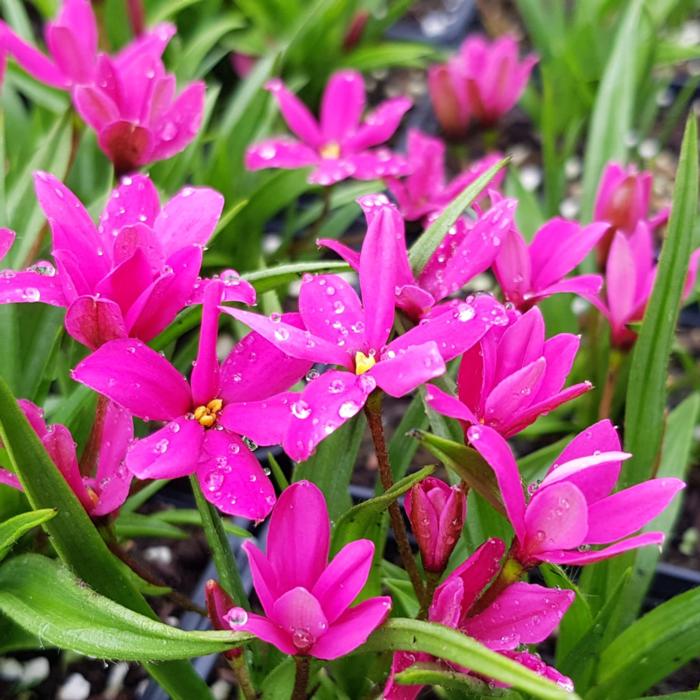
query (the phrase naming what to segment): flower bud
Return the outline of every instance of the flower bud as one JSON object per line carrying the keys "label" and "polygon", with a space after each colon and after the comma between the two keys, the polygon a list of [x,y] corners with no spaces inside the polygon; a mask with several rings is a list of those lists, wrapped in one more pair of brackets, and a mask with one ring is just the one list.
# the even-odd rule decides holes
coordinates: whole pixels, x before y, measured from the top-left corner
{"label": "flower bud", "polygon": [[[206,606],[213,628],[217,630],[222,630],[231,631],[231,625],[226,621],[225,616],[236,605],[232,599],[216,580],[211,579],[206,582],[205,589]],[[236,658],[242,654],[242,648],[238,647],[223,652],[224,657],[228,659]]]}
{"label": "flower bud", "polygon": [[430,67],[428,74],[428,88],[434,112],[442,130],[446,135],[454,137],[463,135],[467,130],[468,118],[462,114],[458,98],[452,81],[452,77],[448,65],[444,64]]}
{"label": "flower bud", "polygon": [[439,573],[443,571],[453,550],[461,534],[466,512],[466,496],[459,486],[451,487],[437,478],[428,477],[411,489],[405,501],[405,508],[420,550],[424,569],[428,572]]}

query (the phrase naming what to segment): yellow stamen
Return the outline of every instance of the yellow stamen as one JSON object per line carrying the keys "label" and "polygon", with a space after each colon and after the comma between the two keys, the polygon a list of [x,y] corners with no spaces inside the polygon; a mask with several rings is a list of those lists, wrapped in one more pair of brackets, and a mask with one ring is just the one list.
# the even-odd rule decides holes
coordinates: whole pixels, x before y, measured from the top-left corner
{"label": "yellow stamen", "polygon": [[204,428],[210,428],[216,423],[219,413],[223,407],[223,401],[217,398],[210,401],[205,405],[201,405],[195,408],[193,413],[194,419],[198,421]]}
{"label": "yellow stamen", "polygon": [[93,507],[97,506],[99,502],[99,497],[95,490],[92,488],[88,486],[86,489],[89,498],[93,505]]}
{"label": "yellow stamen", "polygon": [[320,149],[320,153],[323,159],[338,159],[341,153],[341,149],[340,145],[336,142],[333,141],[326,144]]}
{"label": "yellow stamen", "polygon": [[373,355],[365,355],[363,352],[359,351],[355,355],[355,371],[356,375],[360,375],[365,373],[371,369],[376,363],[376,361]]}

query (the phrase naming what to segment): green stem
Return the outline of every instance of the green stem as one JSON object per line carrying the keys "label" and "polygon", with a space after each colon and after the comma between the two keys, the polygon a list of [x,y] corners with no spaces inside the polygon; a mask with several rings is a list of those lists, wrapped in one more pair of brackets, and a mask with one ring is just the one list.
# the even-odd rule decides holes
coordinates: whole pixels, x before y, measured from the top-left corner
{"label": "green stem", "polygon": [[[393,477],[388,455],[382,421],[381,406],[382,392],[375,392],[369,398],[365,406],[365,412],[371,433],[379,468],[380,481],[385,492],[393,486]],[[413,586],[417,599],[422,606],[426,604],[424,585],[409,543],[406,527],[398,503],[394,501],[388,507],[390,519],[403,565],[408,574]]]}
{"label": "green stem", "polygon": [[307,689],[309,677],[310,663],[309,657],[305,656],[293,656],[296,664],[296,672],[294,688],[291,696],[291,700],[306,700],[307,696]]}
{"label": "green stem", "polygon": [[614,418],[611,414],[614,396],[622,360],[622,354],[614,348],[611,351],[611,355],[605,382],[603,388],[598,414],[598,421],[607,418]]}
{"label": "green stem", "polygon": [[235,676],[242,695],[247,700],[256,700],[257,694],[253,685],[245,658],[244,653],[227,660]]}
{"label": "green stem", "polygon": [[218,512],[205,499],[198,482],[196,475],[191,475],[190,480],[197,507],[201,517],[203,529],[212,554],[221,585],[233,599],[236,604],[250,611],[250,605],[241,580],[240,575]]}
{"label": "green stem", "polygon": [[429,609],[433,596],[441,577],[441,574],[436,572],[427,572],[426,577],[425,595],[418,614],[417,619],[422,620],[427,620]]}

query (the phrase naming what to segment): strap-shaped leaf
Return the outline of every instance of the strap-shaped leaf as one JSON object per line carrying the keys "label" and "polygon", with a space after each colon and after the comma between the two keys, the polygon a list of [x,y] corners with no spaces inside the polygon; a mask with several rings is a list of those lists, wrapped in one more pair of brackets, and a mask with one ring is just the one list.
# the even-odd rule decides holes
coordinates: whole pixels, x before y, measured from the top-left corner
{"label": "strap-shaped leaf", "polygon": [[604,651],[600,660],[598,681],[595,688],[587,695],[587,700],[605,700],[612,698],[619,700],[636,697],[691,659],[700,656],[700,588],[695,588],[670,600],[656,608],[625,629]]}
{"label": "strap-shaped leaf", "polygon": [[431,225],[427,228],[410,249],[409,257],[413,270],[417,272],[422,270],[450,228],[499,171],[509,162],[510,158],[505,158],[488,169],[466,188],[451,202]]}
{"label": "strap-shaped leaf", "polygon": [[37,511],[29,512],[20,514],[0,523],[0,560],[2,560],[15,542],[27,532],[33,528],[45,522],[56,515],[56,511],[52,509],[43,509]]}
{"label": "strap-shaped leaf", "polygon": [[473,639],[455,630],[438,624],[402,618],[395,618],[390,620],[377,630],[359,650],[360,652],[395,651],[424,652],[466,668],[486,677],[508,684],[517,690],[521,690],[544,700],[576,700],[579,696],[566,690],[514,661],[489,649]]}
{"label": "strap-shaped leaf", "polygon": [[39,555],[28,554],[11,559],[0,568],[0,610],[22,627],[54,646],[101,658],[140,661],[157,661],[188,658],[222,651],[252,638],[249,634],[228,632],[186,632],[130,610],[96,593],[73,575],[59,562]]}
{"label": "strap-shaped leaf", "polygon": [[621,485],[628,486],[648,478],[656,465],[662,439],[666,401],[666,383],[669,358],[692,246],[698,203],[698,150],[696,117],[691,114],[686,125],[675,186],[667,238],[662,249],[655,284],[633,355],[627,394],[625,420],[625,449],[634,456],[623,465]]}

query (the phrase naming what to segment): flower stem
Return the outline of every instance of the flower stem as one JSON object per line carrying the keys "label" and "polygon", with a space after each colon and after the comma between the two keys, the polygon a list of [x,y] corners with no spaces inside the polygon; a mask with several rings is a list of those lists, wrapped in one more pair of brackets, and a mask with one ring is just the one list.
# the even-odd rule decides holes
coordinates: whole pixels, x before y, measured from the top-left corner
{"label": "flower stem", "polygon": [[611,413],[622,357],[620,353],[613,348],[611,356],[599,406],[598,419],[601,420],[605,418],[612,418]]}
{"label": "flower stem", "polygon": [[306,700],[307,696],[307,689],[309,677],[310,663],[309,657],[296,655],[294,658],[296,666],[296,672],[294,688],[291,696],[291,700]]}
{"label": "flower stem", "polygon": [[212,554],[221,585],[235,602],[235,604],[249,610],[250,606],[240,575],[218,512],[205,500],[200,487],[196,475],[191,475],[190,480],[197,507],[201,517],[203,529]]}
{"label": "flower stem", "polygon": [[429,609],[435,591],[439,582],[441,575],[435,572],[427,572],[426,579],[425,594],[418,615],[417,619],[422,620],[427,620]]}
{"label": "flower stem", "polygon": [[233,672],[242,695],[247,700],[256,700],[257,694],[253,685],[245,658],[243,653],[227,660]]}
{"label": "flower stem", "polygon": [[[393,477],[388,455],[382,422],[381,407],[382,394],[376,391],[369,398],[365,406],[365,412],[373,441],[379,469],[380,479],[385,492],[393,486]],[[425,588],[409,543],[406,527],[398,504],[395,500],[389,506],[389,515],[403,565],[408,574],[419,602],[422,607],[425,603]]]}

